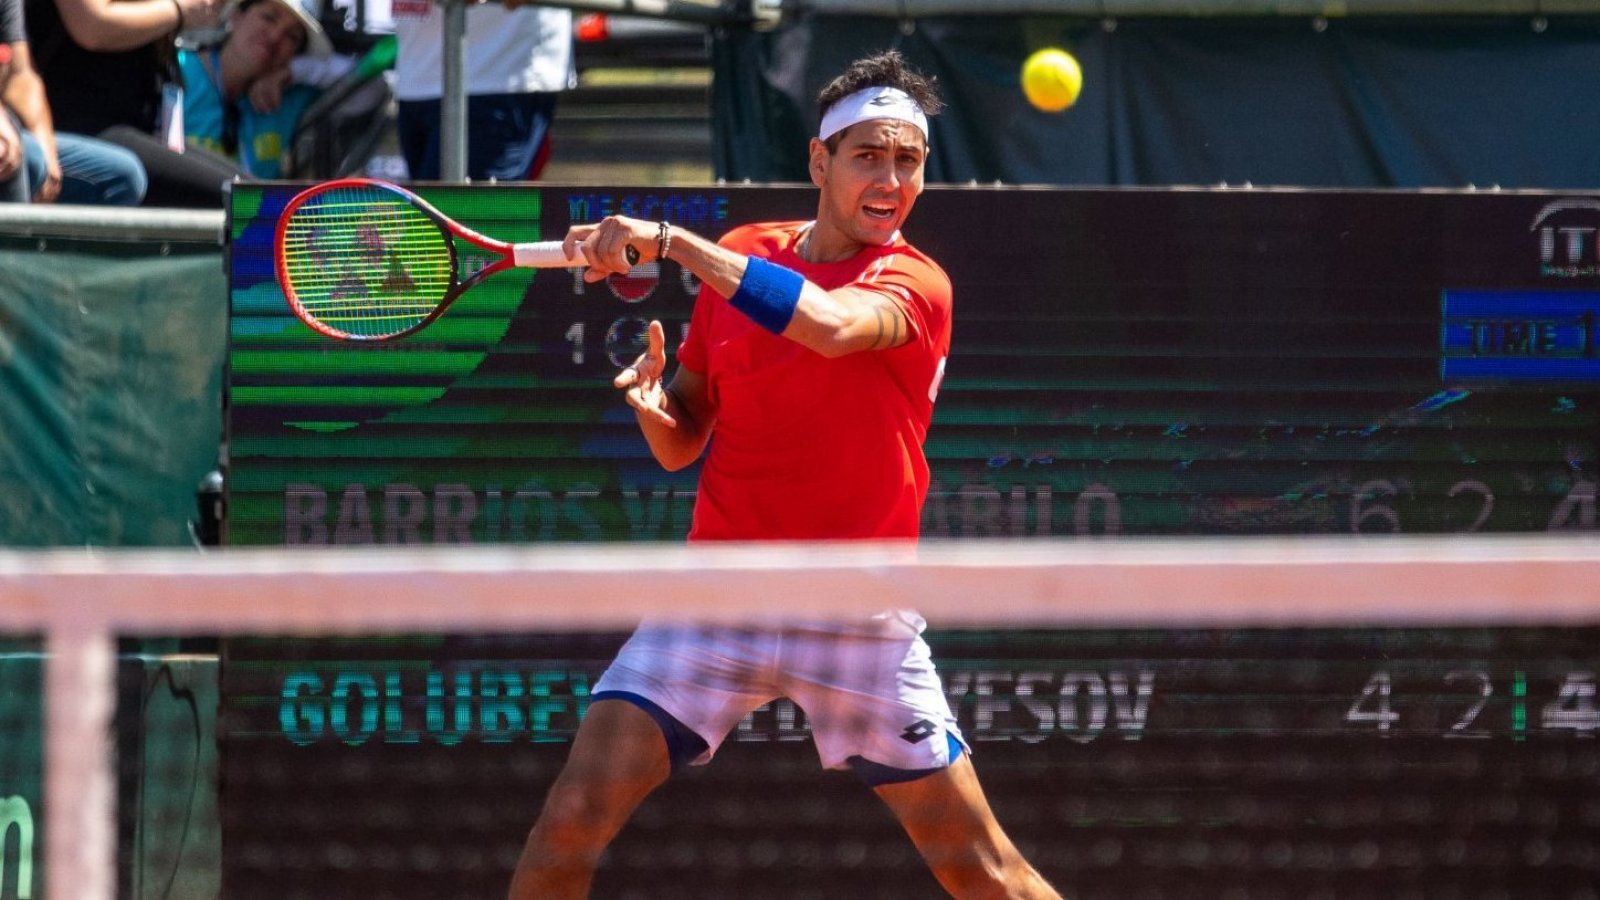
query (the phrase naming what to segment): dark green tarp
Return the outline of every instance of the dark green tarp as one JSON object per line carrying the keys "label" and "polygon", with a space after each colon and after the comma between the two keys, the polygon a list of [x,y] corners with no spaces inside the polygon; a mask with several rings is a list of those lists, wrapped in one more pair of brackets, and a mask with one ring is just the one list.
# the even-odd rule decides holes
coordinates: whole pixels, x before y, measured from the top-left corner
{"label": "dark green tarp", "polygon": [[188,544],[197,483],[216,463],[221,430],[220,405],[227,297],[219,246],[204,243],[0,237],[0,544],[15,546],[164,546]]}

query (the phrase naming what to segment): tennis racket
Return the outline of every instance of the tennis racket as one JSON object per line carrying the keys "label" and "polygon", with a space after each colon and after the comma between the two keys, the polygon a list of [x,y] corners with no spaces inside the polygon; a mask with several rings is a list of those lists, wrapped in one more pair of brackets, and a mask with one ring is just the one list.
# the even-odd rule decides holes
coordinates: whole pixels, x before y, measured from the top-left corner
{"label": "tennis racket", "polygon": [[[371,179],[353,178],[330,181],[308,188],[291,199],[277,223],[275,261],[280,284],[293,313],[315,331],[335,339],[353,341],[387,341],[415,333],[433,322],[461,295],[497,272],[513,267],[570,268],[588,265],[580,254],[576,262],[565,257],[560,240],[513,244],[487,237],[450,219],[417,195],[399,186]],[[463,251],[462,241],[483,252],[475,256],[488,262],[463,277]],[[638,251],[630,245],[625,252],[630,263],[638,262]]]}

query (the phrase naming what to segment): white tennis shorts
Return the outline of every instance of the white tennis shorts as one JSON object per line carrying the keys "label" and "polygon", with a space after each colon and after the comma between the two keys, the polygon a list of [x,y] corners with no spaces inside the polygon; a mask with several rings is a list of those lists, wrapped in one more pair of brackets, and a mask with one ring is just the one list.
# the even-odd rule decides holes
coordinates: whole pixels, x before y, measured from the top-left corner
{"label": "white tennis shorts", "polygon": [[592,690],[630,692],[653,702],[705,740],[709,748],[689,764],[704,764],[746,715],[779,697],[788,697],[805,712],[823,767],[847,769],[853,756],[892,769],[921,770],[948,767],[953,746],[966,747],[921,634],[922,618],[906,612],[875,619],[875,627],[838,630],[798,624],[755,628],[690,626],[678,623],[646,622],[630,638]]}

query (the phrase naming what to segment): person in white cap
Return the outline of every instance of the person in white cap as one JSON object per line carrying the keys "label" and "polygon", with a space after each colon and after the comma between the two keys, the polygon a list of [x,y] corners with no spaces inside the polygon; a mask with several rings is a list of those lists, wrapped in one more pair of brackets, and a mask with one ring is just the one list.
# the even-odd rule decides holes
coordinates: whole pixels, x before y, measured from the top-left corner
{"label": "person in white cap", "polygon": [[[821,128],[809,146],[809,172],[819,191],[816,220],[741,226],[714,243],[669,223],[615,216],[569,229],[564,248],[591,282],[630,269],[629,258],[675,262],[703,283],[669,384],[662,324],[650,323],[647,351],[615,377],[657,461],[674,471],[703,458],[689,541],[903,541],[912,550],[930,477],[923,447],[950,346],[952,302],[951,282],[935,262],[906,241],[900,230],[922,190],[931,116],[942,106],[933,84],[890,50],[854,63],[819,95]],[[824,767],[854,770],[892,810],[944,889],[957,898],[1060,898],[1006,836],[989,808],[922,635],[926,623],[913,609],[896,608],[853,622],[814,621],[796,609],[762,609],[752,596],[752,623],[743,627],[701,627],[663,620],[643,622],[596,685],[569,756],[530,832],[509,893],[514,900],[586,898],[599,856],[642,800],[680,766],[704,764],[745,715],[781,696],[803,709]]]}
{"label": "person in white cap", "polygon": [[[290,62],[298,55],[328,57],[333,47],[316,18],[296,0],[242,0],[227,16],[228,30],[220,43],[195,50],[181,49],[178,59],[184,85],[183,128],[187,144],[233,159],[246,176],[268,179],[281,178],[284,153],[300,115],[320,91],[311,85],[290,84],[285,88]],[[264,108],[249,96],[253,87],[263,80],[277,81],[273,105]]]}

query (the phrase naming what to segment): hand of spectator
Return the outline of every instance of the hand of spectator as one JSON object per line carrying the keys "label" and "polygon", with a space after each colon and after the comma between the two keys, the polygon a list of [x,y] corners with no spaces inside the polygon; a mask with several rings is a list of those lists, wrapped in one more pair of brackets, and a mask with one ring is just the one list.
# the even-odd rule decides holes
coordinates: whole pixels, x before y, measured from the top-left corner
{"label": "hand of spectator", "polygon": [[220,22],[226,0],[176,0],[183,14],[183,28],[187,30],[212,28]]}
{"label": "hand of spectator", "polygon": [[0,179],[9,179],[21,168],[23,160],[23,151],[20,137],[8,114],[0,108]]}
{"label": "hand of spectator", "polygon": [[61,190],[62,172],[58,156],[53,152],[47,152],[45,179],[37,188],[32,199],[36,203],[54,203],[58,198]]}
{"label": "hand of spectator", "polygon": [[263,74],[252,83],[248,91],[248,97],[253,108],[259,113],[270,113],[278,109],[281,104],[283,95],[293,78],[291,70],[286,66],[278,70]]}

